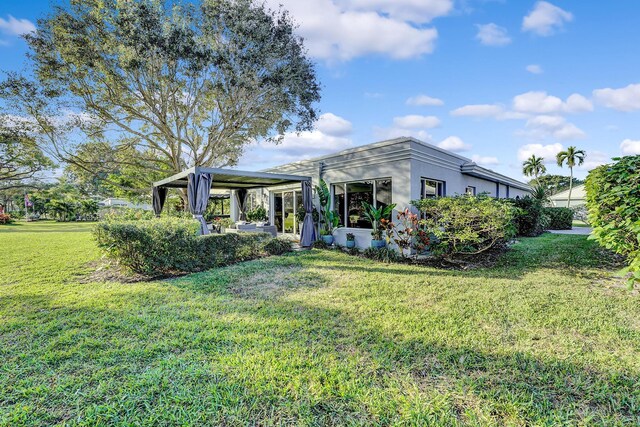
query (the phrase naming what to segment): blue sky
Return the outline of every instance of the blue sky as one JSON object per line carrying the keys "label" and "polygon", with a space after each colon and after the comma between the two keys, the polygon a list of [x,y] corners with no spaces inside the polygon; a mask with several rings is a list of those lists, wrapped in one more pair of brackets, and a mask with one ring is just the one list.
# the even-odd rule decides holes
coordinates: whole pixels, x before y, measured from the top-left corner
{"label": "blue sky", "polygon": [[[640,24],[640,2],[633,0],[609,2],[565,1],[393,0],[267,0],[275,7],[282,2],[300,24],[299,29],[314,60],[323,86],[323,99],[318,107],[323,115],[314,132],[288,135],[280,146],[259,145],[249,149],[240,164],[243,168],[256,169],[365,144],[395,136],[411,136],[453,150],[499,172],[521,179],[521,161],[533,152],[549,161],[549,172],[564,172],[552,164],[555,152],[572,144],[587,151],[587,164],[576,173],[582,178],[587,170],[615,156],[640,153]],[[1,70],[18,70],[24,65],[25,44],[16,36],[49,9],[49,0],[32,0],[28,2],[0,1],[0,40]]]}

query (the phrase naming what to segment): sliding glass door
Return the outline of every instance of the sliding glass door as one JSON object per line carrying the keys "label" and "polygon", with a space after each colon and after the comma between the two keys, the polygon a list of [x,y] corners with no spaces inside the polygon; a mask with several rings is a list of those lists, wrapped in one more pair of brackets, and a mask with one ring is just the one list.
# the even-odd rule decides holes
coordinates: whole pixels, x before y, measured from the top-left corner
{"label": "sliding glass door", "polygon": [[274,224],[279,233],[290,234],[299,234],[298,229],[297,212],[302,209],[302,197],[300,191],[284,191],[282,192],[274,193]]}

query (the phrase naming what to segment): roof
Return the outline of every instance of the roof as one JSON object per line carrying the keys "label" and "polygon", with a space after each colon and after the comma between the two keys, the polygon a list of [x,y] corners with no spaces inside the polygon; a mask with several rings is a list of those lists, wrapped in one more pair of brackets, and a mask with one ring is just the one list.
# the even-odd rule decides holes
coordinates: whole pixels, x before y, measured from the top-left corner
{"label": "roof", "polygon": [[154,183],[153,187],[180,188],[186,188],[188,183],[188,175],[192,173],[207,173],[212,175],[212,188],[235,189],[247,188],[245,189],[259,188],[306,181],[311,181],[310,177],[303,176],[260,172],[244,171],[228,169],[203,167],[193,167],[179,173]]}
{"label": "roof", "polygon": [[[584,184],[573,187],[571,197],[572,200],[585,200],[586,198],[585,186]],[[550,196],[550,200],[559,201],[563,201],[568,200],[569,190],[563,191]]]}
{"label": "roof", "polygon": [[272,167],[265,170],[270,171],[277,170],[285,166],[303,166],[312,163],[360,152],[405,142],[412,142],[458,159],[464,163],[461,166],[461,173],[504,184],[527,191],[531,191],[531,187],[527,184],[494,171],[480,166],[470,159],[437,146],[417,139],[413,137],[400,137],[392,139],[385,140],[372,143],[347,149],[335,153]]}

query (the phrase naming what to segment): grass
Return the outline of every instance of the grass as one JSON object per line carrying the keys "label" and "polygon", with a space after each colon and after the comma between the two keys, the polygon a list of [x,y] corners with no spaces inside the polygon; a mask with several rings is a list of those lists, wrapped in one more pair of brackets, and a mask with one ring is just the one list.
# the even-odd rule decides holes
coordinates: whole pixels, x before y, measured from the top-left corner
{"label": "grass", "polygon": [[494,268],[462,272],[403,265],[384,265],[330,251],[313,251],[259,260],[171,280],[129,284],[86,282],[86,276],[100,256],[90,237],[88,225],[35,223],[0,229],[3,252],[0,261],[0,425],[475,425],[638,425],[640,418],[640,298],[611,279],[615,264],[585,236],[549,235],[520,241]]}

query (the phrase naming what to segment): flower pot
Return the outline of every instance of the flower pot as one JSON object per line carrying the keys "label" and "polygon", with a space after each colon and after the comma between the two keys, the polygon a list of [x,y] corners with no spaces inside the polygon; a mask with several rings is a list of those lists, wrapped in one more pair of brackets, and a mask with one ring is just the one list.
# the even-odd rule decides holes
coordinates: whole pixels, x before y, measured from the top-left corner
{"label": "flower pot", "polygon": [[324,242],[325,243],[330,246],[331,245],[333,244],[334,240],[334,239],[333,235],[322,235],[322,239]]}
{"label": "flower pot", "polygon": [[347,240],[346,243],[346,247],[349,248],[354,248],[355,246],[355,240]]}
{"label": "flower pot", "polygon": [[369,245],[373,248],[381,248],[385,247],[386,242],[382,238],[381,240],[373,239],[371,241],[371,245]]}

